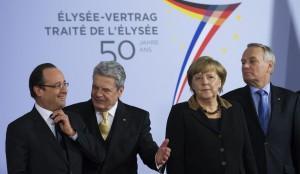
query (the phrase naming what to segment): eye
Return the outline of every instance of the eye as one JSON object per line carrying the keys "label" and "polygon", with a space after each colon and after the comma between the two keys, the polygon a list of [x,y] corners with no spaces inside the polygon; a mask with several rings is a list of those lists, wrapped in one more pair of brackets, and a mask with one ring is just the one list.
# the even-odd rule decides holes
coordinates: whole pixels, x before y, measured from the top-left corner
{"label": "eye", "polygon": [[99,89],[96,85],[92,85],[92,89],[94,90],[98,90]]}
{"label": "eye", "polygon": [[110,93],[112,90],[108,88],[103,88],[103,90],[102,88],[103,92],[108,93]]}
{"label": "eye", "polygon": [[255,64],[257,61],[253,59],[254,60],[250,60],[249,63],[251,64]]}
{"label": "eye", "polygon": [[195,81],[196,80],[200,80],[204,78],[201,76],[194,76]]}
{"label": "eye", "polygon": [[212,75],[208,75],[209,80],[210,79],[214,79],[216,77]]}
{"label": "eye", "polygon": [[62,83],[59,82],[54,85],[56,88],[61,88],[63,86]]}

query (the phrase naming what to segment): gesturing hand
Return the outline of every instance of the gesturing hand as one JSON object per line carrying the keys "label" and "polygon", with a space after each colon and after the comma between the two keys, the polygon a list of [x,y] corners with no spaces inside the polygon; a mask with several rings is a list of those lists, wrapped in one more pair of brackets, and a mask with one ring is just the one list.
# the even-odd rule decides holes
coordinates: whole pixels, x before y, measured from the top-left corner
{"label": "gesturing hand", "polygon": [[51,117],[56,125],[57,124],[58,124],[62,132],[68,136],[74,136],[76,133],[74,129],[72,128],[69,118],[63,111],[63,110],[59,109],[61,110],[58,110],[54,111]]}
{"label": "gesturing hand", "polygon": [[160,146],[155,156],[155,161],[157,166],[160,166],[165,164],[169,157],[171,152],[171,149],[168,147],[169,139],[165,139],[161,145]]}

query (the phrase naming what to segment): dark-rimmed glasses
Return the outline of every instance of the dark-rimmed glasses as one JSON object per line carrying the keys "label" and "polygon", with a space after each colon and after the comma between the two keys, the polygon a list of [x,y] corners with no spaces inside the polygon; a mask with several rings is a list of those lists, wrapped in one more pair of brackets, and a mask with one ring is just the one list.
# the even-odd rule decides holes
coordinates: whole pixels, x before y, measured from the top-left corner
{"label": "dark-rimmed glasses", "polygon": [[38,86],[48,87],[52,88],[61,89],[69,86],[69,84],[70,83],[66,82],[61,83],[59,82],[53,85],[41,84]]}

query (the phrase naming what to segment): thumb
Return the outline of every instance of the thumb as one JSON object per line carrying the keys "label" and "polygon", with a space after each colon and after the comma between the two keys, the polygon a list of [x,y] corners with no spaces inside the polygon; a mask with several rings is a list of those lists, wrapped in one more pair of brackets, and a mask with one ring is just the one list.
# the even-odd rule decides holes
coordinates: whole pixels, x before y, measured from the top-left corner
{"label": "thumb", "polygon": [[167,137],[162,143],[160,146],[161,147],[167,147],[169,142],[169,139]]}

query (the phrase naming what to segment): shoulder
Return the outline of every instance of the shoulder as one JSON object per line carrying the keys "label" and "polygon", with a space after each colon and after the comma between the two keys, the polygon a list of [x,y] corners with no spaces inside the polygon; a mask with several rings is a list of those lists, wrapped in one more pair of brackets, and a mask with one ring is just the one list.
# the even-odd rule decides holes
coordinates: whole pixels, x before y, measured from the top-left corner
{"label": "shoulder", "polygon": [[227,93],[221,96],[225,99],[231,101],[229,102],[235,101],[239,102],[244,103],[249,101],[249,97],[251,97],[250,90],[251,89],[247,86],[239,88],[238,88],[228,92],[229,93]]}
{"label": "shoulder", "polygon": [[232,96],[240,95],[241,94],[246,93],[248,88],[246,86],[244,87],[238,88],[228,92],[222,96],[225,98]]}
{"label": "shoulder", "polygon": [[94,110],[93,105],[91,100],[88,100],[88,101],[76,103],[68,106],[64,108],[64,110],[78,113],[85,112],[87,110]]}
{"label": "shoulder", "polygon": [[64,107],[68,110],[76,109],[77,108],[83,108],[88,106],[93,103],[90,101],[92,100],[88,100],[88,101],[81,102],[70,105],[66,107]]}
{"label": "shoulder", "polygon": [[124,103],[120,102],[119,101],[119,106],[122,110],[123,109],[128,112],[133,113],[145,114],[149,115],[149,112],[141,108]]}
{"label": "shoulder", "polygon": [[288,89],[278,86],[276,86],[272,85],[271,88],[271,92],[274,92],[280,94],[292,95],[296,95],[296,93]]}
{"label": "shoulder", "polygon": [[[173,118],[171,117],[182,117],[186,114],[183,114],[187,112],[194,111],[189,107],[188,102],[181,102],[183,103],[178,103],[172,106],[169,116],[169,117]],[[174,115],[179,115],[177,116]]]}
{"label": "shoulder", "polygon": [[181,109],[179,110],[184,109],[185,109],[189,108],[188,103],[189,102],[180,102],[182,103],[178,103],[172,106],[172,109],[176,109],[174,110]]}
{"label": "shoulder", "polygon": [[23,132],[29,130],[33,130],[29,127],[31,127],[34,121],[33,120],[33,116],[34,114],[32,110],[31,112],[29,112],[20,117],[13,121],[8,125],[7,130],[8,132],[14,130],[20,130],[20,132]]}
{"label": "shoulder", "polygon": [[271,95],[275,97],[284,99],[289,100],[297,100],[299,97],[300,96],[296,93],[288,89],[281,87],[272,85],[271,88]]}

